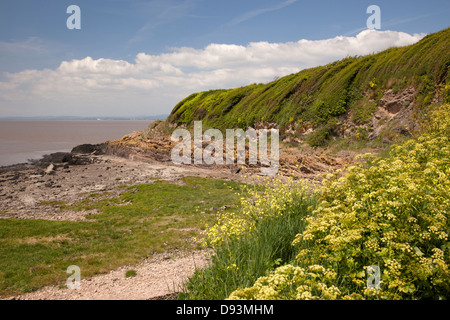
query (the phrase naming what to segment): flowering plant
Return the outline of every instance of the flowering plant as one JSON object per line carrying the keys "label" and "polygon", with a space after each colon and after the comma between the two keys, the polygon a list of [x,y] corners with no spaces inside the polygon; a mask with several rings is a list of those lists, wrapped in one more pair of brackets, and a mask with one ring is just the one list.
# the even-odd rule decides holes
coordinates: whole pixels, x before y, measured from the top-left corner
{"label": "flowering plant", "polygon": [[[320,192],[320,201],[318,207],[307,219],[308,224],[303,233],[297,235],[293,243],[298,247],[297,266],[289,265],[278,268],[267,276],[259,279],[252,287],[235,291],[230,297],[234,299],[405,299],[442,299],[450,297],[450,244],[449,240],[450,184],[450,105],[446,104],[433,112],[429,129],[418,138],[393,147],[388,158],[376,158],[370,155],[362,156],[363,161],[354,166],[347,168],[348,172],[342,176],[338,173],[330,174],[324,182]],[[366,272],[371,265],[378,265],[382,273],[379,289],[368,288]]]}
{"label": "flowering plant", "polygon": [[294,181],[291,177],[286,183],[279,179],[274,179],[266,178],[262,188],[261,187],[247,186],[246,195],[240,198],[240,208],[239,212],[233,212],[223,211],[219,212],[218,220],[215,225],[203,232],[204,240],[204,244],[219,245],[228,239],[233,237],[237,237],[245,233],[250,233],[254,230],[257,223],[264,220],[281,216],[288,210],[301,206],[309,188],[301,181]]}

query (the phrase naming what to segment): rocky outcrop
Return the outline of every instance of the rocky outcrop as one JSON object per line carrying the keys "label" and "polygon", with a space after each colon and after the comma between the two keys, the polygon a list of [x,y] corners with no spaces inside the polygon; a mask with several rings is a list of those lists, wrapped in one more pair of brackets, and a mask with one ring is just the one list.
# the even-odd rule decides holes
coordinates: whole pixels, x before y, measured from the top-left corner
{"label": "rocky outcrop", "polygon": [[415,106],[414,99],[416,91],[412,86],[399,92],[395,92],[391,89],[387,90],[379,102],[377,110],[369,122],[370,133],[367,137],[372,140],[378,138],[384,130],[389,129],[399,134],[405,135],[409,135],[412,131],[416,129],[417,124],[411,119],[411,116]]}
{"label": "rocky outcrop", "polygon": [[[362,134],[370,140],[380,138],[387,143],[391,143],[394,137],[400,135],[408,136],[413,132],[418,129],[418,123],[414,121],[412,116],[416,107],[415,101],[416,89],[413,87],[408,87],[397,92],[390,89],[384,92],[378,103],[374,112],[370,118],[366,123],[355,123],[352,119],[351,111],[339,119],[336,131],[340,137],[350,137],[357,136]],[[373,98],[369,103],[375,104]]]}
{"label": "rocky outcrop", "polygon": [[106,151],[108,147],[108,143],[104,143],[100,144],[85,144],[79,145],[73,148],[71,152],[71,153],[80,154],[96,154],[100,155],[101,154],[105,154]]}

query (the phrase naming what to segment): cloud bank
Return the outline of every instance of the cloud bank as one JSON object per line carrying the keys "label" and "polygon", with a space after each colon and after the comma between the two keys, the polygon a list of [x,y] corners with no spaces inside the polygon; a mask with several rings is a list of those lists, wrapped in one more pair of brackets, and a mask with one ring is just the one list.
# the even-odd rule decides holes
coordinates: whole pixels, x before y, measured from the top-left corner
{"label": "cloud bank", "polygon": [[185,47],[171,49],[170,52],[157,55],[146,53],[138,53],[133,62],[103,58],[95,59],[88,57],[80,60],[64,61],[56,69],[30,70],[14,73],[5,73],[0,84],[0,116],[35,115],[132,116],[168,113],[178,101],[193,92],[218,88],[229,88],[255,83],[271,81],[275,77],[294,73],[306,68],[322,65],[347,56],[365,55],[381,51],[390,47],[410,45],[424,38],[424,34],[411,35],[404,32],[365,30],[353,37],[339,36],[331,39],[319,40],[302,40],[284,43],[254,42],[245,46],[229,44],[211,44],[201,49]]}

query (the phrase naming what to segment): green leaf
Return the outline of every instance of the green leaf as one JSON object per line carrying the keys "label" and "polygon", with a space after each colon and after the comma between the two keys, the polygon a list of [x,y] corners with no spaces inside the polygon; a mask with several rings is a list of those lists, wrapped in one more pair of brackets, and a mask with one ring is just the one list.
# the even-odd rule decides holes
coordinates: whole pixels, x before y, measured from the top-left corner
{"label": "green leaf", "polygon": [[417,247],[414,247],[414,252],[417,254],[415,255],[422,256],[425,254]]}
{"label": "green leaf", "polygon": [[412,294],[413,293],[417,290],[416,289],[415,285],[411,283],[412,284],[410,284],[403,286],[399,287],[399,291],[406,293]]}

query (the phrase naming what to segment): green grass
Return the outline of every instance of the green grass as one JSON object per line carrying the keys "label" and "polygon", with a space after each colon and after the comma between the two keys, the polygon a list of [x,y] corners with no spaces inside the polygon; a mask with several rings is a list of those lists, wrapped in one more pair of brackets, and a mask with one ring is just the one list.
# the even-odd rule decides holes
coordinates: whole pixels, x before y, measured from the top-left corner
{"label": "green grass", "polygon": [[[98,195],[94,195],[96,196],[89,195],[89,197],[81,201],[74,203],[70,205],[64,204],[60,206],[60,210],[72,210],[76,211],[97,210],[101,210],[108,206],[112,206],[120,204],[124,202],[124,200],[118,197],[99,199],[103,196]],[[107,196],[109,195],[104,195]]]}
{"label": "green grass", "polygon": [[127,278],[134,277],[138,274],[137,273],[135,270],[128,270],[125,274],[126,279]]}
{"label": "green grass", "polygon": [[151,257],[155,253],[175,249],[195,250],[199,246],[192,238],[197,235],[204,224],[213,224],[216,215],[208,210],[212,207],[220,207],[237,203],[237,194],[243,185],[238,183],[219,180],[195,178],[183,178],[184,185],[179,185],[164,181],[157,181],[153,184],[128,187],[117,201],[130,204],[118,206],[111,202],[83,203],[74,204],[78,208],[90,208],[94,206],[99,210],[99,214],[89,216],[87,221],[80,222],[8,219],[0,219],[0,296],[4,296],[32,291],[46,285],[63,283],[68,277],[66,270],[69,265],[78,265],[84,278],[95,274],[107,272],[123,265],[132,265],[147,257]]}

